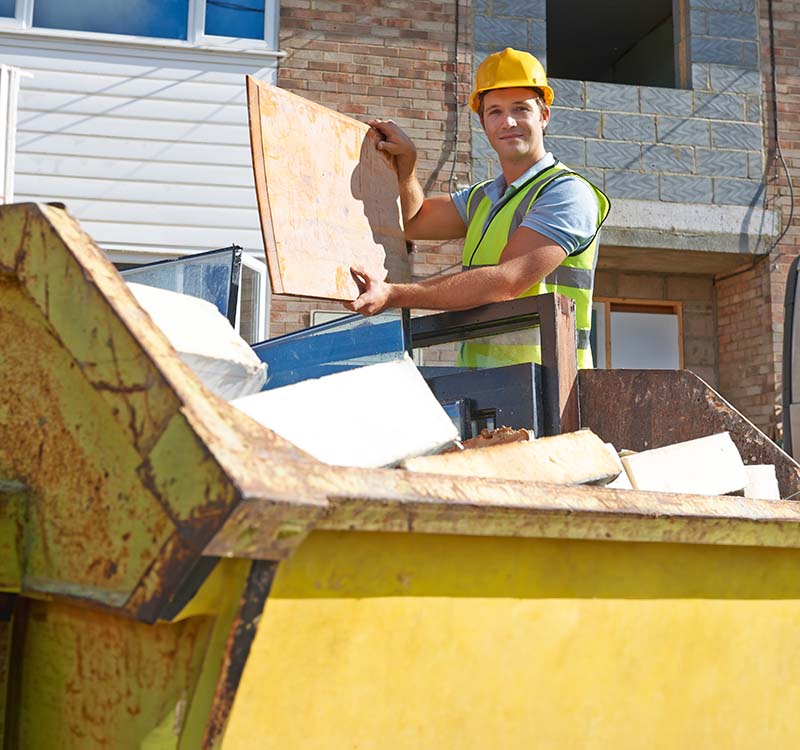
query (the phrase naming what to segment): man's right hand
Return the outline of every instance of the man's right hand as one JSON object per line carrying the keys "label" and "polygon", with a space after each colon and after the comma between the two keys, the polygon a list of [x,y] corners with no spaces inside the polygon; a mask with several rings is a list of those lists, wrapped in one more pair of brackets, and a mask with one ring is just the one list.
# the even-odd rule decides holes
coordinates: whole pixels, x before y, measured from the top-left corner
{"label": "man's right hand", "polygon": [[395,157],[399,179],[406,179],[414,174],[417,158],[416,148],[410,137],[392,120],[374,119],[366,123],[377,132],[381,139],[376,143],[377,148]]}

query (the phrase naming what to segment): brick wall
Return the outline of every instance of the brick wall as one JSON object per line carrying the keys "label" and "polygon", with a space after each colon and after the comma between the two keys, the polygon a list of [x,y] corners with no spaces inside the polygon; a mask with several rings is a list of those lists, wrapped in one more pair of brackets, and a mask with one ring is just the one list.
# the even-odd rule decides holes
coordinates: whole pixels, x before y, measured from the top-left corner
{"label": "brick wall", "polygon": [[773,414],[776,363],[772,348],[773,322],[771,312],[771,287],[768,261],[764,260],[747,270],[728,277],[723,277],[716,282],[717,298],[720,384],[720,392],[755,423],[769,434],[774,433]]}
{"label": "brick wall", "polygon": [[[420,179],[428,193],[447,191],[454,155],[456,159],[453,182],[465,182],[469,169],[470,139],[466,101],[472,71],[468,54],[468,2],[460,1],[460,46],[458,72],[461,80],[458,148],[454,149],[456,125],[455,90],[455,4],[452,0],[409,3],[389,0],[367,0],[360,2],[338,2],[334,0],[281,0],[280,48],[288,53],[280,65],[277,85],[360,120],[383,116],[393,119],[411,135],[418,147]],[[400,280],[413,276],[426,277],[460,262],[460,246],[451,242],[440,247],[421,243],[411,259],[402,258],[389,265],[391,279]],[[272,305],[271,332],[273,336],[308,325],[311,308],[336,309],[336,304],[275,297]]]}

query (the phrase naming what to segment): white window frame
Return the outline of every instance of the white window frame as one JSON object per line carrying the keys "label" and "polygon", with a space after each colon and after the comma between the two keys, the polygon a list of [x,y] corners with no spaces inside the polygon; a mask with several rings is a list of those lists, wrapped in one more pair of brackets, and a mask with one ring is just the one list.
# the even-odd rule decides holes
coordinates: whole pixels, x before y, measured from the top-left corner
{"label": "white window frame", "polygon": [[[241,257],[242,266],[249,268],[257,274],[258,280],[257,290],[258,288],[259,307],[257,318],[256,337],[254,343],[265,341],[269,336],[270,292],[270,288],[267,282],[268,269],[265,263],[244,252]],[[242,296],[241,287],[237,298],[236,321],[235,330],[239,334],[241,321],[241,302]]]}
{"label": "white window frame", "polygon": [[33,77],[31,73],[8,65],[0,65],[0,204],[13,202],[16,144],[17,106],[20,81],[22,77]]}
{"label": "white window frame", "polygon": [[35,0],[16,0],[16,12],[14,18],[0,18],[0,31],[16,31],[38,36],[89,39],[99,41],[131,42],[161,46],[196,47],[209,49],[220,48],[227,50],[239,50],[251,52],[255,50],[281,55],[278,50],[279,0],[265,0],[264,25],[264,34],[262,39],[252,39],[209,35],[205,35],[205,20],[206,0],[189,0],[187,27],[187,40],[182,40],[119,34],[114,34],[76,30],[36,28],[32,25]]}

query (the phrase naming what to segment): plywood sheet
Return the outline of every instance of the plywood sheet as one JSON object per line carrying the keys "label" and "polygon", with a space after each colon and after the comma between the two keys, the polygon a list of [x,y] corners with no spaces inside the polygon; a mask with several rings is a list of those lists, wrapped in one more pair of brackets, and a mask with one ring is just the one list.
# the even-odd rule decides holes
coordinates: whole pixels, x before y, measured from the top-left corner
{"label": "plywood sheet", "polygon": [[405,253],[396,175],[392,157],[374,148],[378,135],[365,124],[249,76],[247,82],[251,140],[257,196],[271,283],[275,293],[343,300],[353,300],[359,293],[350,273],[351,265],[360,265],[384,278],[386,256]]}

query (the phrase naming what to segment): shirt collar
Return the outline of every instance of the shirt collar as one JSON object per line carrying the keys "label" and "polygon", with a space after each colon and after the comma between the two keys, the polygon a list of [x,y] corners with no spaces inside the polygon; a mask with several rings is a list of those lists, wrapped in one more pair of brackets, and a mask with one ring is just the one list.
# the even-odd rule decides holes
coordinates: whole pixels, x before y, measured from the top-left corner
{"label": "shirt collar", "polygon": [[540,171],[554,165],[556,161],[551,152],[547,152],[544,156],[518,178],[508,186],[502,173],[485,187],[485,193],[493,205],[506,196],[507,192],[513,192],[528,180]]}

